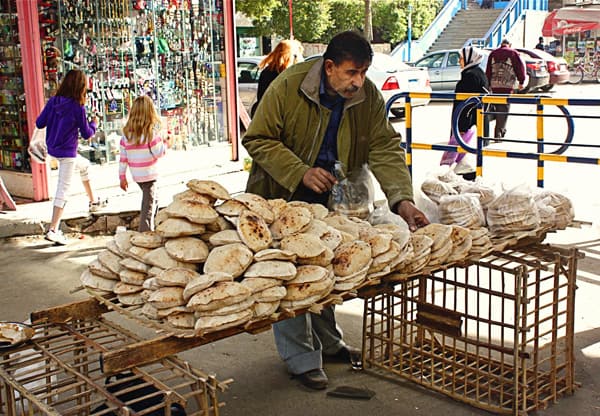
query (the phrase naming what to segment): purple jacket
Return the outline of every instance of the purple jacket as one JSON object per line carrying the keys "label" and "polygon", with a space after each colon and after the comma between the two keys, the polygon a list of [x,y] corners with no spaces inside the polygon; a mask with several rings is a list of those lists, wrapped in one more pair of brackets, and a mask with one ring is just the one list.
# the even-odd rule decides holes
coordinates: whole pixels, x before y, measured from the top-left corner
{"label": "purple jacket", "polygon": [[49,100],[36,121],[36,125],[39,129],[46,127],[46,141],[48,149],[48,153],[52,156],[57,158],[68,157],[76,157],[78,144],[79,132],[84,139],[88,139],[94,135],[97,127],[94,122],[88,124],[85,108],[73,99],[61,96],[53,96]]}
{"label": "purple jacket", "polygon": [[517,79],[520,84],[524,83],[526,75],[525,67],[517,51],[506,46],[501,46],[490,53],[487,63],[486,73],[492,92],[496,93],[505,94],[512,93]]}

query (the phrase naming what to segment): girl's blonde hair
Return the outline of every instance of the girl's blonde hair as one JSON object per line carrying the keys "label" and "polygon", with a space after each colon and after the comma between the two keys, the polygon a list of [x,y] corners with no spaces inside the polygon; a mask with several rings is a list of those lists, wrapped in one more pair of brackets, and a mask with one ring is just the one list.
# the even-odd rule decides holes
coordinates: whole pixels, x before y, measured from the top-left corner
{"label": "girl's blonde hair", "polygon": [[127,139],[128,142],[135,144],[150,143],[153,138],[153,129],[160,127],[160,119],[157,113],[153,102],[149,96],[145,95],[136,98],[133,103],[128,119],[123,129],[123,133]]}
{"label": "girl's blonde hair", "polygon": [[279,73],[281,72],[290,66],[298,62],[303,60],[302,53],[303,55],[303,47],[301,43],[296,40],[282,40],[275,48],[272,52],[267,55],[258,65],[261,70],[266,67]]}

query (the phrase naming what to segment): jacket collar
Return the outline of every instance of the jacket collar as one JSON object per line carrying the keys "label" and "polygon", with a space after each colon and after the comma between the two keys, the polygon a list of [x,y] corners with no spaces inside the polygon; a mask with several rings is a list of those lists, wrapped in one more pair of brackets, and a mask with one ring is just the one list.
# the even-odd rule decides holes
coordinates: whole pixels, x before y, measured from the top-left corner
{"label": "jacket collar", "polygon": [[[313,65],[309,69],[305,77],[300,86],[301,91],[310,99],[316,103],[320,103],[320,99],[319,97],[321,77],[324,59],[322,57],[317,59]],[[363,86],[352,98],[345,101],[344,107],[347,108],[364,101],[366,97]]]}

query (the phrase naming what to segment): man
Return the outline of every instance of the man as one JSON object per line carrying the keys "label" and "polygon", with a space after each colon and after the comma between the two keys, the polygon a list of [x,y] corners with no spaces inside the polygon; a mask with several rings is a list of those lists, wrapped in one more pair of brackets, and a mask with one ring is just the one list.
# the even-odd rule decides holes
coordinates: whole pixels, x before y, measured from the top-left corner
{"label": "man", "polygon": [[[515,84],[518,80],[519,85],[518,89],[522,91],[526,74],[524,65],[518,52],[511,48],[511,43],[506,39],[501,41],[501,46],[490,53],[487,63],[486,73],[491,89],[494,94],[513,94]],[[502,139],[506,133],[506,125],[510,104],[494,104],[496,121],[495,126],[494,136],[496,140]]]}
{"label": "man", "polygon": [[544,41],[543,37],[539,37],[538,42],[539,43],[535,46],[535,50],[536,49],[544,51],[545,50]]}
{"label": "man", "polygon": [[[372,60],[373,52],[367,40],[356,32],[348,31],[336,35],[329,44],[323,58],[297,64],[287,69],[278,76],[267,90],[242,141],[253,161],[246,191],[259,194],[267,198],[280,198],[326,204],[332,187],[337,181],[332,173],[335,160],[341,161],[347,173],[358,169],[367,162],[387,197],[391,209],[403,217],[412,230],[429,223],[425,215],[414,206],[411,180],[400,144],[400,136],[387,120],[384,101],[374,84],[365,77]],[[289,371],[306,386],[313,389],[326,389],[328,379],[322,368],[323,357],[347,361],[353,361],[360,357],[360,351],[345,344],[332,308],[327,308],[319,315],[309,313],[274,324],[273,329],[277,348]]]}

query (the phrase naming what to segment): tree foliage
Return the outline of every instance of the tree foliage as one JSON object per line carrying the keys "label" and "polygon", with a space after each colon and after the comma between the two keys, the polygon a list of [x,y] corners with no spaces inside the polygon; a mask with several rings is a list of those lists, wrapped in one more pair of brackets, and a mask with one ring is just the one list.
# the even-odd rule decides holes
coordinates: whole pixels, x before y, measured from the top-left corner
{"label": "tree foliage", "polygon": [[[295,39],[305,42],[320,42],[327,43],[335,34],[345,30],[364,28],[365,0],[293,0],[293,30]],[[443,0],[371,0],[373,22],[374,42],[388,42],[395,44],[405,40],[407,36],[408,5],[412,3],[412,39],[418,38],[433,20],[443,4]],[[277,35],[285,38],[289,37],[289,25],[288,0],[236,0],[236,9],[252,19],[254,25],[253,34],[267,36]]]}

